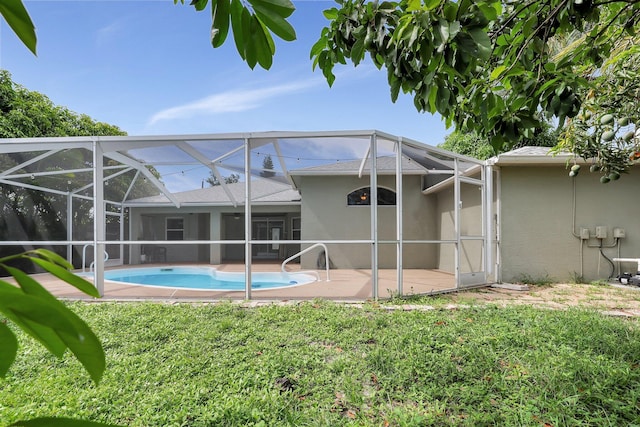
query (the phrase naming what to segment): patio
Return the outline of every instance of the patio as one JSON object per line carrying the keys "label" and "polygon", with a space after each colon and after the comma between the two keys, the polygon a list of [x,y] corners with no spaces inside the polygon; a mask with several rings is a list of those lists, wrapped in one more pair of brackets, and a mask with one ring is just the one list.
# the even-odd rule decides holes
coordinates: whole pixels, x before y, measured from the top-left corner
{"label": "patio", "polygon": [[[322,280],[314,283],[281,289],[267,290],[252,290],[252,298],[262,300],[308,300],[316,298],[322,298],[340,301],[361,301],[372,299],[372,286],[371,271],[367,269],[340,269],[330,271],[331,281],[325,281],[325,271],[317,270]],[[167,288],[137,285],[127,285],[105,280],[103,300],[142,300],[187,301],[241,300],[245,298],[245,291],[230,291],[224,292]],[[404,295],[421,294],[437,294],[456,290],[454,274],[433,270],[409,269],[403,271]],[[43,273],[32,276],[37,280],[55,296],[65,299],[93,300],[93,299],[51,275]],[[378,296],[383,299],[397,295],[396,269],[383,269],[378,271]],[[255,272],[280,271],[280,264],[267,263],[254,265]],[[221,271],[242,272],[245,266],[241,264],[224,264],[214,267]],[[298,266],[294,266],[288,271],[295,271]]]}

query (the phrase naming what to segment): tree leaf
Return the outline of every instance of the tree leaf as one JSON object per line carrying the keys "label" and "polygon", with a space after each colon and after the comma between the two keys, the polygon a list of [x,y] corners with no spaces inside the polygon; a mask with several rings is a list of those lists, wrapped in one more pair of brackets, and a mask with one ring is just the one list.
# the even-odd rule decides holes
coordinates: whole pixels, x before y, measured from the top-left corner
{"label": "tree leaf", "polygon": [[270,3],[263,0],[250,0],[250,3],[253,5],[254,11],[263,24],[265,25],[275,34],[282,39],[286,41],[292,41],[296,39],[296,34],[294,29],[289,22],[288,22],[280,15],[267,7]]}
{"label": "tree leaf", "polygon": [[436,102],[439,89],[438,85],[433,84],[429,89],[428,98],[429,112],[434,113],[437,111],[436,108]]}
{"label": "tree leaf", "polygon": [[67,345],[70,350],[86,369],[96,384],[100,381],[106,366],[105,354],[100,341],[87,324],[79,317],[74,313],[69,310],[66,314],[74,325],[76,330],[80,332],[80,336],[73,334],[69,334],[65,331],[59,332],[59,336]]}
{"label": "tree leaf", "polygon": [[446,115],[449,108],[450,90],[445,86],[441,86],[438,91],[438,96],[436,102],[437,111],[441,114]]}
{"label": "tree leaf", "polygon": [[[34,322],[36,333],[49,328],[54,331],[57,336],[82,364],[95,382],[98,383],[105,369],[105,358],[101,343],[86,323],[59,301],[53,298],[24,294],[17,289],[11,290],[5,287],[0,287],[0,310],[26,332],[30,334],[48,348],[58,348],[60,343],[48,333],[32,334],[34,328],[29,324]],[[60,356],[63,354],[59,351],[53,354]]]}
{"label": "tree leaf", "polygon": [[273,59],[274,50],[273,49],[273,42],[267,28],[259,21],[257,16],[253,14],[251,21],[251,42],[254,46],[256,54],[256,58],[261,67],[267,70],[271,67]]}
{"label": "tree leaf", "polygon": [[62,280],[70,284],[88,295],[97,298],[101,297],[98,291],[90,282],[55,264],[39,258],[30,257],[31,261],[37,264],[50,273]]}
{"label": "tree leaf", "polygon": [[323,11],[323,14],[325,18],[332,21],[338,18],[338,9],[336,8],[332,8]]}
{"label": "tree leaf", "polygon": [[506,69],[507,67],[504,65],[500,65],[493,70],[490,75],[490,80],[492,81],[498,79]]}
{"label": "tree leaf", "polygon": [[[51,353],[58,357],[62,356],[67,348],[66,344],[59,337],[48,325],[42,325],[24,318],[9,310],[0,310],[4,313],[8,320],[10,320],[26,333],[30,335],[39,342]],[[21,293],[20,289],[0,280],[0,289],[4,288],[5,291],[10,292]]]}
{"label": "tree leaf", "polygon": [[0,3],[0,13],[18,37],[29,50],[35,55],[36,51],[37,38],[35,32],[35,27],[30,17],[21,0],[2,0]]}
{"label": "tree leaf", "polygon": [[197,11],[201,11],[205,9],[207,4],[208,4],[208,0],[192,0],[190,4],[192,6],[194,6]]}
{"label": "tree leaf", "polygon": [[459,21],[452,21],[454,22],[449,22],[448,27],[449,25],[449,38],[450,40],[454,39],[461,29],[461,25]]}
{"label": "tree leaf", "polygon": [[358,38],[353,45],[351,49],[351,59],[354,65],[357,66],[361,61],[364,57],[364,41],[362,38]]}
{"label": "tree leaf", "polygon": [[245,46],[243,26],[243,14],[245,9],[240,0],[231,0],[231,22],[233,33],[234,40],[236,48],[240,55],[243,60],[246,60]]}
{"label": "tree leaf", "polygon": [[469,29],[469,33],[474,40],[478,45],[478,54],[480,58],[486,60],[491,56],[491,41],[485,30],[478,28]]}
{"label": "tree leaf", "polygon": [[45,249],[40,248],[32,250],[26,252],[25,255],[35,254],[56,264],[60,266],[69,270],[73,270],[74,266],[64,258],[52,251]]}
{"label": "tree leaf", "polygon": [[230,17],[231,9],[230,0],[212,0],[212,18],[211,41],[214,48],[220,47],[223,44],[227,37],[230,23]]}
{"label": "tree leaf", "polygon": [[4,288],[0,288],[0,310],[8,316],[12,315],[24,320],[25,319],[58,331],[64,331],[71,336],[75,335],[79,339],[81,338],[79,333],[67,317],[65,313],[60,311],[56,305],[52,301],[35,296],[24,294],[20,292],[12,292]]}
{"label": "tree leaf", "polygon": [[295,8],[292,2],[288,0],[249,0],[250,4],[255,7],[256,4],[275,13],[283,18],[289,17],[295,10]]}
{"label": "tree leaf", "polygon": [[[4,266],[8,271],[20,284],[25,294],[35,296],[47,301],[50,305],[60,311],[73,326],[75,332],[71,333],[65,329],[61,330],[54,328],[55,333],[65,345],[76,357],[80,361],[96,383],[98,383],[105,368],[105,358],[101,343],[86,323],[27,274],[17,269]],[[47,339],[47,342],[51,344],[57,344],[49,334],[48,328],[40,328],[36,326],[36,331],[40,337]]]}
{"label": "tree leaf", "polygon": [[0,377],[5,377],[10,367],[16,358],[18,346],[18,342],[15,336],[8,326],[4,323],[0,321]]}
{"label": "tree leaf", "polygon": [[327,41],[326,38],[322,37],[312,46],[310,53],[310,59],[311,59],[318,56],[320,52],[324,50],[324,49],[327,45]]}
{"label": "tree leaf", "polygon": [[[254,69],[257,62],[257,56],[256,47],[254,43],[253,36],[253,32],[255,31],[254,16],[247,9],[243,7],[242,14],[242,18],[241,29],[243,33],[242,39],[245,45],[243,46],[246,57],[245,59],[250,68]],[[254,25],[254,28],[251,26]]]}
{"label": "tree leaf", "polygon": [[492,21],[498,18],[498,11],[493,7],[485,3],[479,2],[478,7],[480,10],[484,15],[486,19]]}

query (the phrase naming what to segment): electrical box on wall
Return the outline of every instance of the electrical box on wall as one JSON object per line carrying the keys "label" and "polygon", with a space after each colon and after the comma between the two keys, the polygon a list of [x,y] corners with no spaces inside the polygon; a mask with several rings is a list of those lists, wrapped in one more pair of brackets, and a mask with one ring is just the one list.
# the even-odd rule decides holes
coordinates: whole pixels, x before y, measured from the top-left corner
{"label": "electrical box on wall", "polygon": [[596,238],[599,239],[606,239],[607,237],[607,227],[605,226],[596,226]]}
{"label": "electrical box on wall", "polygon": [[614,228],[613,231],[613,237],[616,238],[625,238],[626,236],[625,230],[622,228]]}
{"label": "electrical box on wall", "polygon": [[590,237],[590,230],[587,228],[581,228],[580,231],[580,239],[584,240],[588,240]]}

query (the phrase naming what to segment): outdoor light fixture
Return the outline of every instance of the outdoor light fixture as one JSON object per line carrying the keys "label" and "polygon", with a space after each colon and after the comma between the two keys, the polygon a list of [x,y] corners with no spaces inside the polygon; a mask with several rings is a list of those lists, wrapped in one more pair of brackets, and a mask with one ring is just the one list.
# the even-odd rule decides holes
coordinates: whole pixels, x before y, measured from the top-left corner
{"label": "outdoor light fixture", "polygon": [[240,215],[239,213],[235,213],[234,216],[234,220],[238,220],[240,219]]}
{"label": "outdoor light fixture", "polygon": [[360,198],[362,201],[366,201],[367,199],[367,193],[363,193],[360,197]]}

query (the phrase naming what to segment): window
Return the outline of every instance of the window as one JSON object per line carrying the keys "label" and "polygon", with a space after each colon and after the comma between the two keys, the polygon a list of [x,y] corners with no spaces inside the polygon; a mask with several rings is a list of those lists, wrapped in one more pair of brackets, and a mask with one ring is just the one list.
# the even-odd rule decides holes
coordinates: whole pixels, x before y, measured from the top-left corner
{"label": "window", "polygon": [[291,219],[292,240],[301,240],[301,218],[299,217],[295,217]]}
{"label": "window", "polygon": [[166,218],[166,240],[184,240],[184,218]]}
{"label": "window", "polygon": [[[364,187],[351,192],[347,197],[347,205],[371,205],[370,194],[370,187]],[[383,206],[396,205],[396,193],[393,191],[382,187],[378,187],[377,192],[377,202],[379,206]]]}

